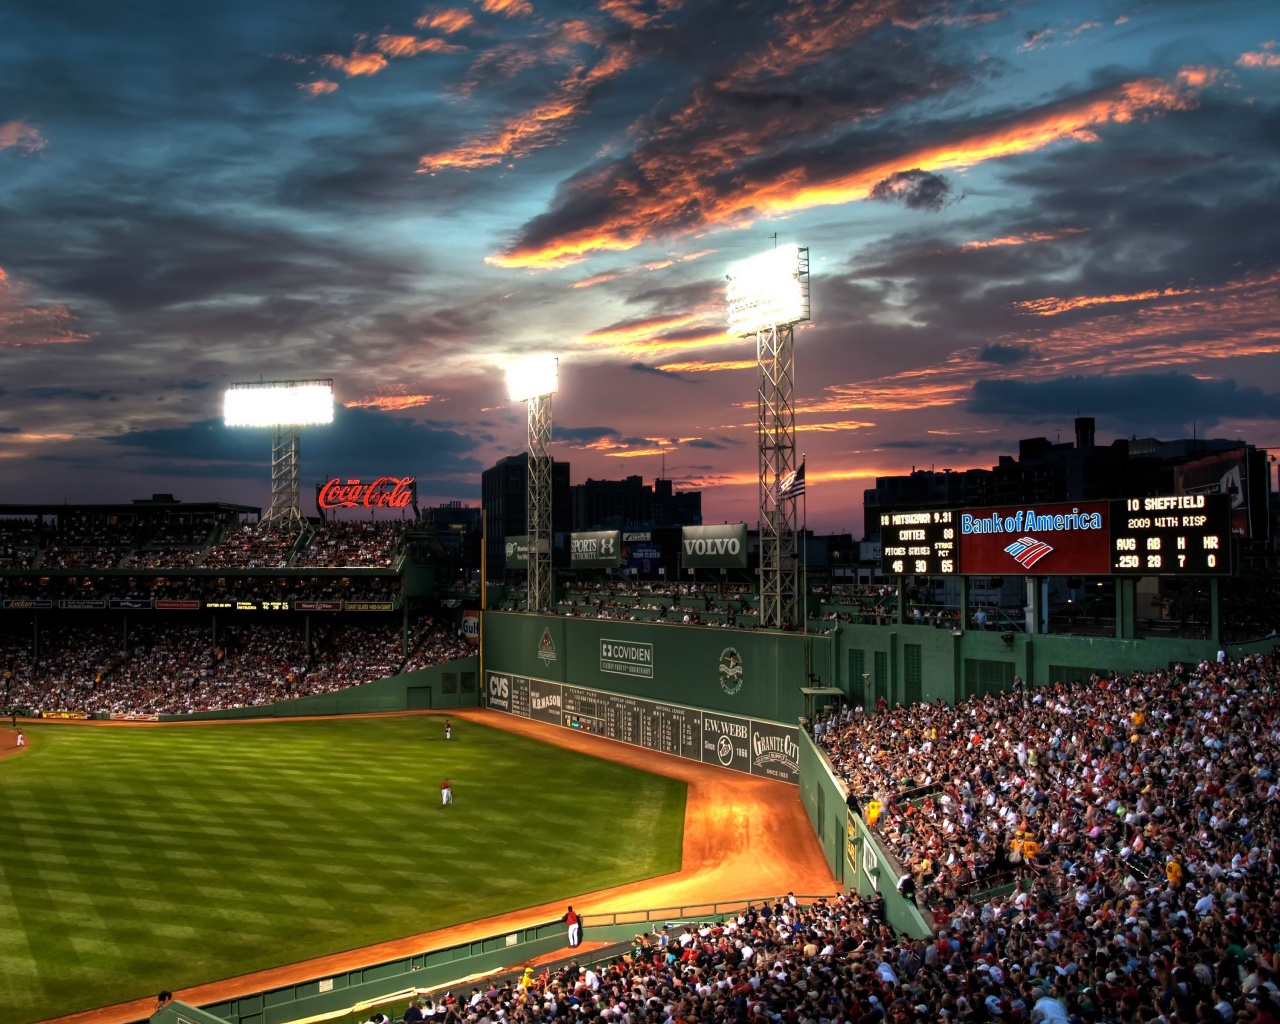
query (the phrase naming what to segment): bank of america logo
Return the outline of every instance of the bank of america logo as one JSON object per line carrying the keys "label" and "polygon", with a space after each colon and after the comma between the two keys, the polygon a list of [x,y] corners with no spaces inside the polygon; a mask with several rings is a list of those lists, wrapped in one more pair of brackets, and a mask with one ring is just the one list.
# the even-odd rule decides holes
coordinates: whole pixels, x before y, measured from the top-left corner
{"label": "bank of america logo", "polygon": [[1009,554],[1022,566],[1029,569],[1035,565],[1040,559],[1052,552],[1054,548],[1049,544],[1028,536],[1023,536],[1005,548],[1005,552]]}

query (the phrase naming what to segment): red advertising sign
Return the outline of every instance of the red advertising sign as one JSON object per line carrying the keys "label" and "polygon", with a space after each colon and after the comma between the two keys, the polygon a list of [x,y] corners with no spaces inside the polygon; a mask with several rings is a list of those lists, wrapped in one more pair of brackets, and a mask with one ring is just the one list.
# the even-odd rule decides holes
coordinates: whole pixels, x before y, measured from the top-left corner
{"label": "red advertising sign", "polygon": [[199,610],[201,606],[200,601],[195,599],[157,599],[155,602],[155,608],[161,610]]}
{"label": "red advertising sign", "polygon": [[358,479],[333,478],[317,488],[317,507],[322,510],[359,507],[372,508],[405,508],[416,502],[416,478],[383,476],[368,482]]}
{"label": "red advertising sign", "polygon": [[961,571],[967,575],[1009,576],[1106,575],[1111,572],[1109,506],[1108,502],[1079,502],[965,510],[958,512],[959,561]]}

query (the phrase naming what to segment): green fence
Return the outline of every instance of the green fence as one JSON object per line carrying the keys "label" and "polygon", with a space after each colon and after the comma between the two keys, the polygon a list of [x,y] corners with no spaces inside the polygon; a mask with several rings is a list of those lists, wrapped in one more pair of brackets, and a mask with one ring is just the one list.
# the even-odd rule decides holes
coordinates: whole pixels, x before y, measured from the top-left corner
{"label": "green fence", "polygon": [[[362,1007],[408,996],[411,991],[424,991],[512,967],[566,947],[566,928],[558,919],[443,948],[253,993],[196,1008],[179,1000],[153,1013],[150,1024],[281,1024],[304,1019],[339,1015]],[[583,915],[583,937],[589,941],[623,942],[655,926],[718,920],[754,904],[774,901],[782,897],[770,896],[642,910]],[[808,903],[820,897],[807,895],[796,898]]]}
{"label": "green fence", "polygon": [[895,857],[883,846],[858,815],[848,808],[846,789],[837,779],[828,759],[805,731],[800,731],[801,799],[833,874],[846,890],[851,889],[866,897],[878,891],[885,899],[885,920],[893,928],[914,938],[927,938],[933,934],[932,916],[898,894],[896,884],[902,870]]}

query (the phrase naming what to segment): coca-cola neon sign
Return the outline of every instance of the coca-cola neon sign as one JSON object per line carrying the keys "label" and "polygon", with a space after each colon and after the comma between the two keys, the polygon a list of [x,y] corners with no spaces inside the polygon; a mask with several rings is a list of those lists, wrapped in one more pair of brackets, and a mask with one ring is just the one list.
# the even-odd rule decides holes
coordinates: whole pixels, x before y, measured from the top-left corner
{"label": "coca-cola neon sign", "polygon": [[366,483],[364,480],[335,478],[320,486],[317,491],[317,504],[320,509],[351,508],[355,507],[403,509],[416,502],[416,478],[383,476]]}

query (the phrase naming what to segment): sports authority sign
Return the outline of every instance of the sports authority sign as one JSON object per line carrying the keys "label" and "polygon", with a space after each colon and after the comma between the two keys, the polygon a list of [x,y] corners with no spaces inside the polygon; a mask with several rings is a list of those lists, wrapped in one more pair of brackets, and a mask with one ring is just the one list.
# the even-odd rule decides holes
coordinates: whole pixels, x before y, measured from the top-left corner
{"label": "sports authority sign", "polygon": [[383,476],[367,481],[356,478],[334,478],[321,485],[317,485],[317,508],[324,511],[340,508],[405,508],[417,505],[416,478]]}
{"label": "sports authority sign", "polygon": [[654,674],[654,649],[651,643],[628,642],[608,639],[600,639],[600,672],[622,675],[634,678],[652,679]]}
{"label": "sports authority sign", "polygon": [[1081,502],[966,510],[958,512],[959,562],[965,575],[1011,576],[1105,575],[1111,571],[1110,546],[1110,502]]}
{"label": "sports authority sign", "polygon": [[796,726],[728,714],[496,671],[485,671],[486,704],[492,709],[597,735],[610,739],[740,772],[794,784],[799,782],[799,746]]}
{"label": "sports authority sign", "polygon": [[686,568],[746,568],[748,564],[747,528],[745,524],[726,524],[715,526],[687,526],[682,528],[681,551],[681,567]]}
{"label": "sports authority sign", "polygon": [[574,569],[593,568],[618,568],[622,562],[621,531],[576,532],[570,535],[570,567]]}

